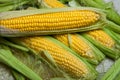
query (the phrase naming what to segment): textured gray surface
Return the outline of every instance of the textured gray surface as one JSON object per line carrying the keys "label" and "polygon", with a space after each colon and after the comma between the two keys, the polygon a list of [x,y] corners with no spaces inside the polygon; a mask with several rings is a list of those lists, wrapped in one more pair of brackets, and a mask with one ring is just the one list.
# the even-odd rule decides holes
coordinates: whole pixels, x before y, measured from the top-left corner
{"label": "textured gray surface", "polygon": [[14,80],[8,68],[4,65],[0,64],[0,80]]}
{"label": "textured gray surface", "polygon": [[99,75],[97,79],[97,80],[101,80],[101,78],[104,74],[106,71],[107,73],[107,71],[111,66],[114,62],[114,61],[108,58],[107,58],[101,62],[96,68],[97,72],[98,70]]}

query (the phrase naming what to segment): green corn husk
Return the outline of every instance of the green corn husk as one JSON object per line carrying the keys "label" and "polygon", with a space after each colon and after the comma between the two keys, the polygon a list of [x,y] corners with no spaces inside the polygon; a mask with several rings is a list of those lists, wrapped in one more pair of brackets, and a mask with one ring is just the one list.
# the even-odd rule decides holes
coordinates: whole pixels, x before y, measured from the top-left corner
{"label": "green corn husk", "polygon": [[119,74],[120,76],[120,67],[119,69],[120,63],[120,57],[119,59],[115,61],[115,63],[111,66],[110,70],[109,68],[108,70],[102,78],[101,80],[119,80],[120,78]]}
{"label": "green corn husk", "polygon": [[[90,48],[91,48],[91,51],[89,52],[89,54],[94,56],[94,58],[84,57],[82,56],[83,58],[85,58],[88,62],[90,62],[91,64],[95,64],[96,65],[96,64],[99,64],[99,62],[101,62],[105,58],[105,55],[98,49],[93,44],[91,44],[92,43],[87,40],[88,40],[81,36],[82,35],[76,34],[77,37],[79,37],[81,40],[83,40],[86,44],[89,45]],[[68,34],[68,43],[69,43],[69,46],[68,47],[70,48],[77,53],[77,51],[76,50],[72,49],[72,39],[71,36],[72,36],[72,34]],[[78,44],[78,45],[82,45],[82,44]],[[56,36],[59,36],[59,35],[56,35]],[[66,44],[63,43],[64,45]],[[66,45],[67,46],[67,45]],[[79,48],[79,47],[78,47]],[[78,55],[79,55],[79,54]]]}
{"label": "green corn husk", "polygon": [[118,44],[116,42],[114,48],[109,48],[103,45],[99,42],[92,38],[92,37],[85,33],[82,33],[84,34],[80,34],[92,43],[106,55],[113,59],[118,59],[120,55],[120,48]]}
{"label": "green corn husk", "polygon": [[4,4],[1,4],[0,5],[0,12],[4,12],[12,10],[14,10],[25,4],[31,3],[30,2],[30,0],[25,0],[15,1],[11,1],[7,2],[7,0],[6,1],[5,3],[4,0],[3,0],[2,0],[2,1],[1,0],[0,2],[2,3],[2,2],[3,1],[3,3]]}
{"label": "green corn husk", "polygon": [[104,0],[93,0],[100,5],[103,5],[104,7],[105,3]]}
{"label": "green corn husk", "polygon": [[119,44],[120,44],[120,34],[117,33],[113,31],[108,29],[109,28],[103,28],[104,31],[109,35]]}
{"label": "green corn husk", "polygon": [[13,2],[15,0],[0,0],[0,4],[4,3]]}
{"label": "green corn husk", "polygon": [[[49,9],[45,9],[29,10],[15,11],[5,12],[1,13],[0,18],[0,20],[5,19],[16,18],[21,16],[39,14],[51,13],[56,12],[64,11],[79,10],[86,10],[86,9],[94,11],[99,14],[100,14],[100,20],[96,23],[92,25],[81,28],[68,29],[58,30],[53,30],[45,31],[47,30],[39,31],[32,31],[28,32],[28,31],[26,32],[22,31],[24,32],[20,32],[17,28],[17,30],[15,29],[11,29],[5,28],[5,26],[0,25],[0,36],[14,37],[23,36],[38,35],[44,35],[57,34],[66,33],[81,32],[90,30],[95,29],[101,28],[105,25],[105,19],[106,21],[105,16],[106,15],[102,13],[101,10],[98,10],[94,8],[78,7],[69,7],[65,8],[56,8],[52,9],[54,8]],[[100,27],[101,25],[102,27]]]}
{"label": "green corn husk", "polygon": [[13,47],[20,50],[27,52],[30,50],[22,46],[18,45],[15,44],[1,37],[0,38],[0,43],[8,46]]}
{"label": "green corn husk", "polygon": [[[84,62],[90,72],[90,74],[86,77],[85,78],[85,79],[89,79],[92,80],[96,78],[97,74],[96,70],[83,58],[75,52],[68,47],[63,44],[59,41],[49,36],[44,36],[45,38],[60,46],[64,49],[65,49],[71,53],[71,54],[77,58],[79,58],[79,60],[83,62],[83,64]],[[11,40],[15,42],[24,46],[29,47],[27,46],[26,45],[24,42],[19,41],[19,37],[18,39],[12,39],[11,37]],[[54,60],[52,59],[48,59],[53,63],[51,64],[55,64]],[[34,50],[33,52],[35,52]],[[48,54],[47,52],[46,54]],[[48,56],[50,56],[49,54]],[[68,80],[69,80],[69,79],[68,78]]]}
{"label": "green corn husk", "polygon": [[37,75],[30,69],[21,62],[15,57],[13,56],[9,48],[3,45],[0,45],[0,62],[4,63],[5,64],[18,71],[27,77],[33,80],[43,80]]}
{"label": "green corn husk", "polygon": [[120,26],[111,21],[107,20],[109,21],[106,21],[107,25],[106,27],[109,29],[110,29],[117,33],[120,33]]}
{"label": "green corn husk", "polygon": [[15,79],[16,80],[25,80],[25,77],[21,74],[16,71],[12,70],[12,73]]}

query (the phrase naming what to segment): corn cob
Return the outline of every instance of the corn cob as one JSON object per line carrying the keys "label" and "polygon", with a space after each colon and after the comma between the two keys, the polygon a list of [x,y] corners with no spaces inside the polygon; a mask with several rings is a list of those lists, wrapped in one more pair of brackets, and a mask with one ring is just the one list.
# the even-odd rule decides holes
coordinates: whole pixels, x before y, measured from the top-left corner
{"label": "corn cob", "polygon": [[52,8],[58,8],[65,7],[67,6],[63,4],[57,0],[42,0],[41,5],[42,7],[46,7],[49,8],[47,7]]}
{"label": "corn cob", "polygon": [[[99,25],[104,25],[103,16],[105,20],[105,17],[97,11],[91,9],[83,8],[75,7],[77,8],[68,7],[70,8],[66,8],[48,9],[32,10],[18,11],[14,11],[3,13],[1,13],[0,20],[0,27],[1,33],[0,35],[5,36],[17,36],[34,35],[42,35],[53,34],[58,33],[56,34],[64,33],[79,32],[94,29],[99,28]],[[32,13],[29,13],[30,12]],[[7,16],[8,15],[10,16]]]}
{"label": "corn cob", "polygon": [[92,31],[88,31],[87,34],[88,34],[97,41],[103,45],[109,48],[113,48],[115,45],[115,43],[111,37],[102,30],[96,30]]}
{"label": "corn cob", "polygon": [[113,39],[113,38],[108,35],[105,31],[101,30],[92,30],[94,31],[89,31],[85,33],[82,33],[84,34],[82,35],[90,41],[102,51],[108,56],[114,59],[117,59],[120,55],[119,56],[120,52],[120,47],[118,47],[118,45]]}
{"label": "corn cob", "polygon": [[[97,20],[98,22],[99,16],[100,15],[95,15],[97,14],[93,12],[88,10],[84,10],[78,11],[74,10],[74,11],[63,12],[50,14],[41,14],[43,15],[39,14],[41,15],[37,14],[39,15],[26,16],[17,18],[13,18],[8,20],[1,20],[1,25],[6,26],[6,28],[13,29],[19,29],[21,31],[25,31],[40,30],[48,30],[52,29],[50,30],[55,29],[50,27],[53,27],[54,27],[54,26],[58,28],[58,30],[64,28],[74,28],[74,26],[78,27],[81,26],[81,27],[84,26],[89,26],[87,25],[92,24],[96,22]],[[87,19],[89,19],[85,21],[83,18],[85,17]],[[91,20],[91,15],[92,16],[95,16],[93,17],[92,18]],[[86,15],[82,16],[83,14],[87,14]],[[82,18],[77,18],[77,17],[81,17]],[[74,25],[76,24],[74,23],[78,24],[79,25]],[[63,26],[64,27],[59,27],[59,26]],[[74,20],[78,20],[78,21],[74,21]],[[84,21],[79,21],[81,20],[82,20]],[[33,20],[28,20],[31,19]],[[52,19],[49,19],[50,18]],[[72,22],[69,22],[70,21]],[[35,23],[32,23],[33,22]],[[58,22],[60,23],[57,23]],[[41,24],[42,23],[44,24]],[[73,26],[70,26],[71,25]],[[39,28],[40,27],[42,28]]]}
{"label": "corn cob", "polygon": [[[19,38],[19,40],[23,43],[28,47],[29,47],[34,50],[38,53],[41,51],[47,51],[53,58],[58,66],[63,70],[73,77],[77,78],[84,77],[84,78],[91,74],[88,66],[81,60],[72,54],[68,51],[64,49],[64,48],[60,46],[61,44],[60,45],[56,43],[55,43],[54,39],[44,36],[40,36],[42,37],[31,37],[23,38]],[[94,75],[90,76],[93,77],[93,76]]]}
{"label": "corn cob", "polygon": [[[96,52],[92,51],[94,50],[90,48],[92,47],[88,46],[88,45],[85,41],[80,38],[81,37],[76,34],[63,34],[61,35],[55,35],[54,37],[63,43],[67,46],[68,46],[72,49],[76,51],[78,54],[87,59],[89,59],[89,61],[93,63],[94,61],[94,64],[97,64],[97,62],[98,64],[97,59],[101,61],[101,59],[100,59],[97,57],[96,57],[94,53]],[[54,0],[50,0],[49,1],[47,0],[43,0],[43,3],[47,5],[44,5],[48,8],[52,7],[53,8],[55,8],[60,7],[58,8],[63,7],[68,7],[66,6],[60,2],[56,0],[53,1],[55,2],[54,3],[50,3]],[[60,6],[54,4],[55,3],[60,5]],[[54,5],[54,7],[52,6]],[[92,59],[93,61],[91,61]]]}

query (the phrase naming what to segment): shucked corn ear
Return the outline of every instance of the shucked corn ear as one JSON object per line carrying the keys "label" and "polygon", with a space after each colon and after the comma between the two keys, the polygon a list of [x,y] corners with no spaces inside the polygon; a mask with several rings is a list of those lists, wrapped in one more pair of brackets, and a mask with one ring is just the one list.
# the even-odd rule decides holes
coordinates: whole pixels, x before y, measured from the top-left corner
{"label": "shucked corn ear", "polygon": [[34,50],[38,53],[41,51],[47,51],[53,58],[55,62],[58,66],[59,67],[73,77],[78,78],[83,78],[93,80],[95,77],[96,73],[92,67],[85,61],[77,57],[70,52],[72,51],[69,51],[69,47],[66,51],[66,49],[63,49],[67,47],[61,43],[57,40],[51,37],[46,36],[42,36],[40,37],[34,37],[18,38],[18,40],[19,40],[23,43],[28,47],[29,47]]}
{"label": "shucked corn ear", "polygon": [[85,58],[90,62],[94,64],[97,64],[99,60],[100,62],[104,57],[103,53],[97,49],[94,47],[96,46],[94,46],[84,38],[81,36],[77,34],[65,34],[63,35],[55,35],[54,37],[58,40],[62,42],[64,44],[72,49],[81,56]]}
{"label": "shucked corn ear", "polygon": [[85,37],[94,44],[108,56],[112,58],[117,59],[119,57],[120,53],[120,47],[118,47],[117,43],[112,39],[113,38],[109,36],[105,31],[101,30],[92,30],[94,31],[89,31],[82,35]]}
{"label": "shucked corn ear", "polygon": [[65,8],[60,8],[52,9],[54,8],[48,9],[43,9],[31,10],[15,11],[5,12],[1,13],[0,18],[0,35],[3,36],[7,36],[11,37],[11,36],[15,37],[20,36],[37,35],[42,35],[66,33],[79,32],[86,31],[94,29],[101,28],[100,26],[104,25],[105,15],[98,10],[91,8],[83,8],[79,7],[73,8],[71,7],[67,8],[69,7]]}

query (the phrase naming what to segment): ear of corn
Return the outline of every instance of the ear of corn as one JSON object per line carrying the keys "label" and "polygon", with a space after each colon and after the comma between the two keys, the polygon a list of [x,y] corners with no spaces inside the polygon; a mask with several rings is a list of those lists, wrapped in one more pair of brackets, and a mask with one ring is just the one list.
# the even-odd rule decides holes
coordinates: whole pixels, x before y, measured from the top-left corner
{"label": "ear of corn", "polygon": [[42,0],[41,3],[41,7],[54,8],[60,8],[65,7],[67,6],[63,4],[57,0]]}
{"label": "ear of corn", "polygon": [[[85,5],[91,7],[100,8],[98,9],[103,9],[104,11],[107,15],[106,15],[108,19],[118,24],[119,25],[120,25],[120,21],[119,23],[120,19],[120,16],[119,15],[113,7],[112,2],[106,3],[102,1],[96,0],[97,1],[93,0],[80,0],[80,2],[81,2]],[[114,18],[113,16],[114,14]]]}
{"label": "ear of corn", "polygon": [[104,23],[105,17],[103,13],[99,12],[99,10],[92,9],[90,8],[86,8],[76,7],[74,8],[70,7],[68,8],[63,8],[49,9],[31,10],[16,11],[12,11],[4,13],[5,12],[1,13],[0,18],[0,30],[1,36],[14,36],[12,37],[20,36],[37,35],[45,35],[65,33],[80,32],[89,30],[94,29],[100,28],[100,25],[104,25]]}
{"label": "ear of corn", "polygon": [[106,33],[102,30],[92,30],[94,31],[90,31],[86,33],[81,34],[84,36],[84,37],[90,41],[102,51],[104,52],[102,53],[104,53],[108,56],[114,59],[117,59],[120,55],[120,49],[118,46],[117,48],[117,43]]}
{"label": "ear of corn", "polygon": [[103,45],[109,48],[113,48],[115,44],[115,43],[112,38],[108,35],[102,30],[93,30],[95,31],[90,31],[86,33],[89,35]]}
{"label": "ear of corn", "polygon": [[[97,0],[80,0],[80,4],[81,3],[87,6],[92,7],[98,8],[104,10],[104,11],[107,15],[106,16],[109,20],[106,21],[106,23],[107,23],[109,27],[107,27],[113,30],[118,33],[120,33],[120,16],[119,15],[113,7],[112,2],[106,3],[100,0],[101,1]],[[114,14],[114,18],[113,16]]]}
{"label": "ear of corn", "polygon": [[65,34],[63,35],[55,35],[54,37],[58,40],[62,42],[64,44],[72,49],[81,56],[85,58],[90,62],[94,64],[94,63],[97,64],[99,60],[100,62],[103,58],[104,60],[104,56],[102,52],[95,48],[95,46],[94,46],[84,38],[81,36],[77,34]]}
{"label": "ear of corn", "polygon": [[[79,58],[74,55],[75,53],[76,55],[76,53],[64,45],[62,43],[51,37],[46,36],[42,36],[40,37],[34,37],[18,38],[18,40],[19,40],[23,43],[28,47],[34,50],[38,53],[41,51],[46,51],[52,56],[55,61],[55,62],[58,66],[59,67],[64,71],[66,72],[71,76],[75,78],[83,78],[93,80],[95,78],[96,72],[92,67],[93,66],[89,66],[91,65],[87,63],[83,58]],[[64,49],[66,48],[67,50]]]}

